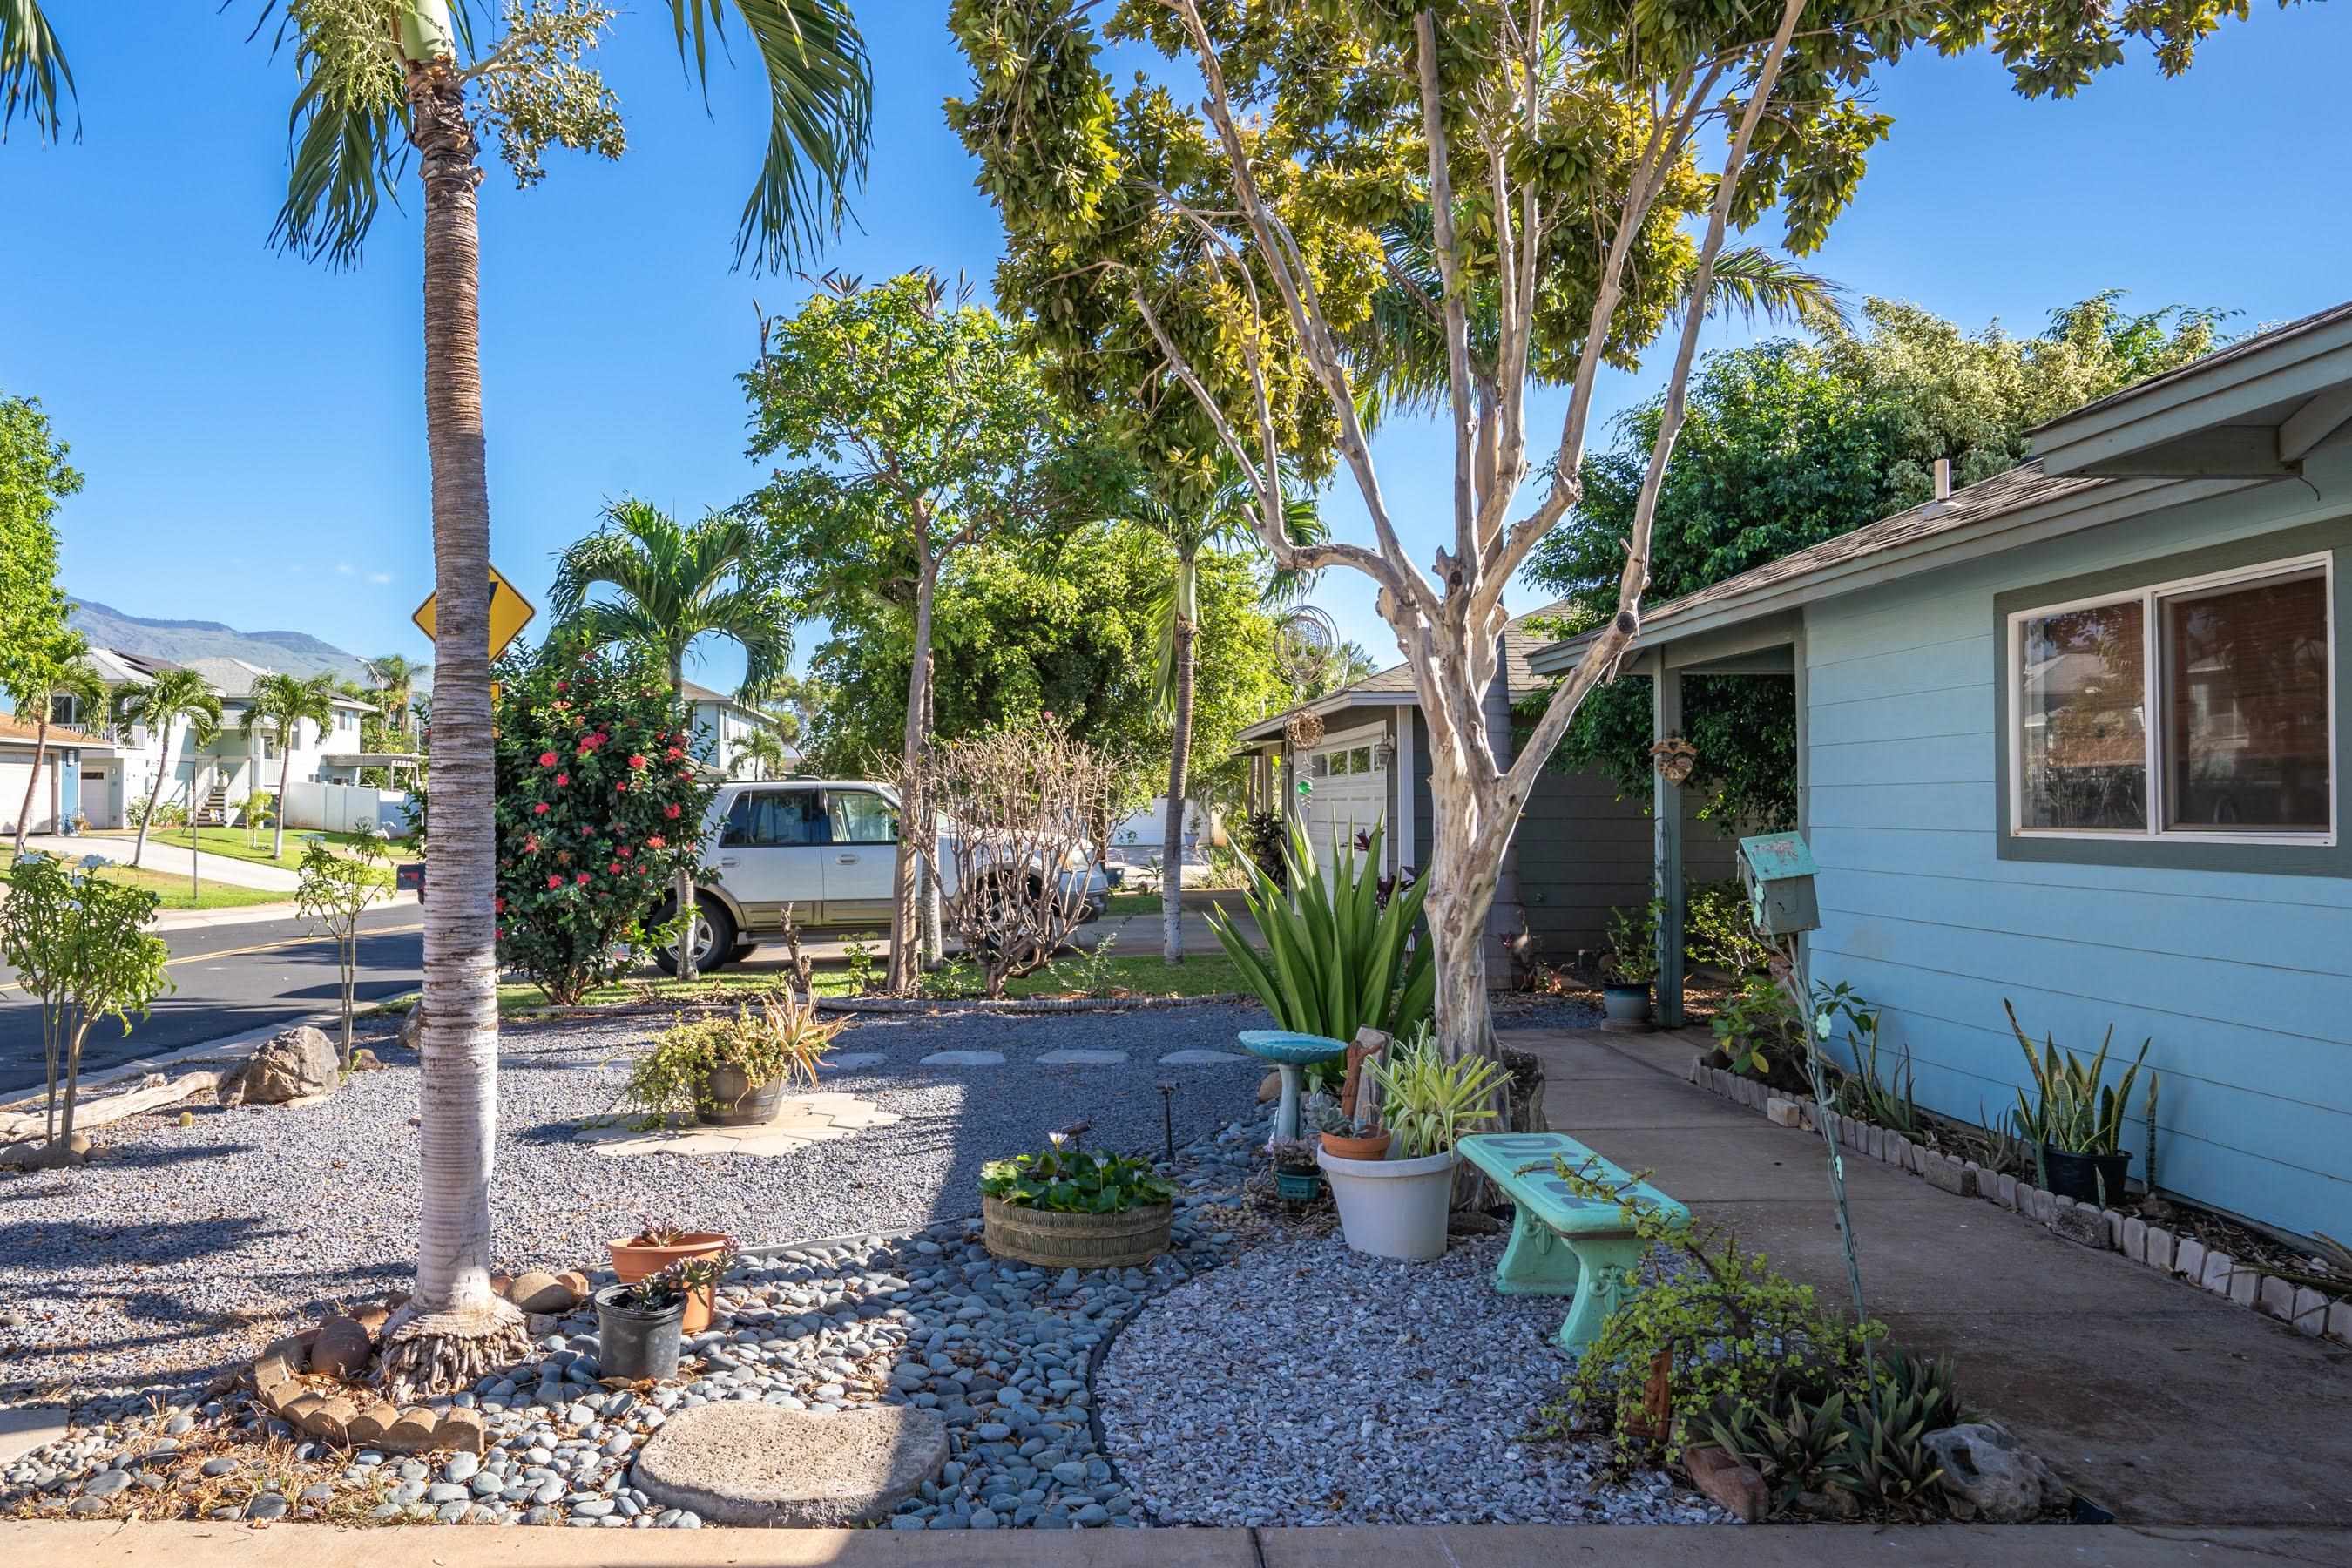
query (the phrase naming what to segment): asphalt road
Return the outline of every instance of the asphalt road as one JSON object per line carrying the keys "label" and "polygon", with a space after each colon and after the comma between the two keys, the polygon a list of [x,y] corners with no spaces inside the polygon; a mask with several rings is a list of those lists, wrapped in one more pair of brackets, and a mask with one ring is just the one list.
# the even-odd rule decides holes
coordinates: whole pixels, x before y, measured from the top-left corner
{"label": "asphalt road", "polygon": [[[160,1052],[289,1022],[336,1008],[339,998],[335,945],[305,919],[289,919],[189,929],[165,933],[175,991],[156,1003],[145,1020],[135,1020],[128,1037],[112,1023],[94,1027],[83,1049],[84,1073]],[[416,989],[421,984],[423,910],[409,901],[370,911],[362,917],[356,997],[361,1004]],[[0,1095],[39,1087],[45,1079],[37,1011],[12,982],[14,973],[0,968]]]}

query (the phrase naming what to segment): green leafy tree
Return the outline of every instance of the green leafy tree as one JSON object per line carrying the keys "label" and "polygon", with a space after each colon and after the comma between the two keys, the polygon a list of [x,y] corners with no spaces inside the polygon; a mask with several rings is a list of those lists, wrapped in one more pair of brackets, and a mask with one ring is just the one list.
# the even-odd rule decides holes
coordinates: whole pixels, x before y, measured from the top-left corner
{"label": "green leafy tree", "polygon": [[47,1089],[45,1132],[51,1160],[69,1160],[82,1050],[89,1030],[100,1020],[113,1018],[128,1034],[132,1016],[143,1017],[151,1003],[172,989],[165,942],[147,931],[161,900],[153,891],[106,879],[98,873],[105,863],[94,856],[75,868],[52,855],[19,855],[9,867],[0,904],[0,955],[40,1011]]}
{"label": "green leafy tree", "polygon": [[730,777],[741,777],[748,772],[752,778],[763,780],[784,777],[792,765],[785,740],[776,731],[755,729],[740,742],[738,753],[730,769]]}
{"label": "green leafy tree", "polygon": [[297,911],[320,921],[337,946],[341,1028],[338,1060],[344,1070],[351,1069],[360,921],[374,896],[384,888],[385,843],[379,834],[371,830],[357,836],[350,853],[341,852],[320,835],[308,835],[299,870]]}
{"label": "green leafy tree", "polygon": [[[55,438],[37,400],[0,395],[0,690],[19,691],[35,672],[26,668],[65,631],[68,605],[57,584],[58,541],[53,517],[61,500],[80,489],[83,477],[67,463],[68,447]],[[6,58],[11,40],[0,24],[0,100],[13,108]]]}
{"label": "green leafy tree", "polygon": [[272,859],[282,861],[284,854],[284,804],[290,777],[292,754],[300,739],[300,726],[307,721],[323,734],[332,722],[336,689],[331,676],[321,674],[307,679],[274,672],[255,678],[247,696],[247,707],[240,726],[244,735],[267,734],[279,749],[279,774],[273,817]]}
{"label": "green leafy tree", "polygon": [[13,849],[21,856],[34,814],[37,795],[46,764],[54,713],[60,701],[70,701],[79,715],[103,714],[109,695],[103,677],[87,657],[88,644],[79,633],[58,629],[15,650],[5,689],[17,721],[35,726],[36,741],[26,790],[18,811]]}
{"label": "green leafy tree", "polygon": [[[643,500],[625,500],[608,508],[603,530],[568,547],[560,557],[550,601],[568,634],[592,646],[631,645],[652,654],[667,672],[673,698],[684,712],[685,659],[705,637],[727,637],[742,649],[747,664],[739,699],[746,701],[783,670],[792,655],[790,605],[760,567],[763,551],[756,527],[742,517],[715,512],[688,528]],[[679,978],[693,980],[696,919],[680,920],[676,962]],[[695,909],[691,868],[679,870],[674,895],[678,912]]]}
{"label": "green leafy tree", "polygon": [[[935,274],[916,270],[872,286],[830,274],[797,313],[765,322],[759,363],[742,378],[753,406],[751,457],[792,460],[751,502],[765,520],[772,556],[806,612],[838,619],[882,611],[907,623],[910,647],[897,774],[919,786],[929,721],[935,607],[941,573],[959,553],[989,541],[1040,531],[1064,513],[1069,494],[1087,493],[1075,456],[1083,445],[1006,322],[950,289]],[[924,813],[919,799],[908,798],[895,877],[893,940],[887,984],[904,992],[914,976],[916,869]]]}
{"label": "green leafy tree", "polygon": [[[1172,500],[1155,487],[1146,486],[1126,510],[1129,521],[1166,543],[1173,572],[1152,603],[1159,624],[1156,699],[1171,721],[1161,883],[1164,963],[1183,962],[1181,917],[1183,863],[1183,821],[1191,792],[1190,773],[1202,609],[1200,588],[1201,561],[1205,552],[1256,552],[1252,514],[1257,503],[1254,487],[1228,464],[1203,498]],[[1323,531],[1310,497],[1295,493],[1286,503],[1286,527],[1294,539],[1320,538]],[[1265,596],[1276,603],[1295,596],[1304,585],[1296,574],[1276,572],[1268,582]]]}
{"label": "green leafy tree", "polygon": [[368,672],[374,685],[372,700],[379,702],[383,710],[382,720],[394,736],[405,737],[417,679],[427,668],[394,653],[368,660]]}
{"label": "green leafy tree", "polygon": [[[1286,569],[1344,566],[1370,576],[1411,668],[1430,732],[1437,847],[1426,906],[1436,955],[1438,1037],[1448,1055],[1493,1052],[1483,939],[1507,847],[1536,776],[1587,694],[1608,675],[1638,632],[1658,489],[1678,435],[1702,317],[1683,302],[1714,300],[1727,233],[1777,215],[1789,256],[1812,253],[1856,191],[1867,153],[1892,126],[1872,103],[1874,71],[1916,46],[1956,52],[1991,40],[2024,93],[2067,95],[2145,38],[2172,72],[2234,7],[2223,0],[2084,8],[2028,0],[1887,6],[1856,0],[1783,0],[1669,16],[1496,0],[1452,0],[1412,9],[1350,4],[1273,8],[1172,0],[953,0],[949,21],[972,68],[972,90],[948,109],[1003,218],[1008,246],[997,289],[1052,357],[1058,391],[1159,468],[1223,450],[1255,486],[1260,541]],[[1581,497],[1594,390],[1603,363],[1631,367],[1679,316],[1662,370],[1665,398],[1601,632],[1508,763],[1497,755],[1481,709],[1500,657],[1506,589]],[[1388,238],[1425,206],[1445,365],[1444,423],[1454,453],[1450,538],[1427,566],[1408,553],[1381,481],[1352,353],[1390,274]],[[1369,516],[1373,542],[1294,541],[1282,516],[1284,459],[1316,478],[1336,463],[1349,471]],[[1104,42],[1148,45],[1172,63],[1117,99],[1097,58]],[[1528,391],[1547,382],[1568,389],[1557,437],[1528,445]]]}
{"label": "green leafy tree", "polygon": [[116,695],[115,718],[118,726],[144,725],[153,737],[158,757],[144,812],[140,816],[131,867],[139,868],[170,761],[173,729],[184,728],[184,755],[211,742],[221,728],[223,714],[220,700],[202,676],[191,668],[174,668],[160,671],[145,684],[126,686]]}
{"label": "green leafy tree", "polygon": [[[1916,307],[1880,300],[1866,302],[1863,331],[1829,333],[1819,342],[1782,339],[1710,354],[1693,375],[1684,428],[1657,500],[1651,592],[1670,600],[1930,500],[1935,462],[1947,459],[1959,485],[1989,478],[2027,459],[2031,429],[2069,409],[2193,360],[2214,347],[2221,312],[2196,308],[2126,313],[2112,290],[2054,311],[2041,334],[2013,337],[1994,325],[1973,334]],[[1685,733],[1699,753],[1691,786],[1707,794],[1707,813],[1755,830],[1795,825],[1794,728],[1790,681],[1769,676],[1691,677],[1685,684]],[[1636,508],[1662,406],[1655,399],[1620,417],[1615,445],[1588,459],[1583,500],[1530,561],[1529,577],[1569,601],[1565,626],[1580,630],[1611,611],[1618,555]],[[1647,679],[1634,679],[1592,694],[1557,755],[1564,766],[1606,768],[1624,791],[1647,795],[1652,738]]]}
{"label": "green leafy tree", "polygon": [[[397,191],[415,153],[423,193],[425,402],[432,484],[443,821],[429,826],[440,896],[427,906],[424,1009],[423,1202],[417,1289],[387,1336],[387,1388],[396,1398],[452,1390],[529,1349],[522,1316],[490,1289],[488,1192],[495,1134],[497,1009],[489,889],[493,868],[488,725],[488,500],[479,377],[479,130],[492,131],[519,185],[537,183],[550,145],[618,156],[625,140],[616,100],[584,60],[617,13],[591,0],[286,0],[268,6],[297,69],[289,192],[273,238],[301,254],[354,266],[384,195]],[[664,8],[679,54],[706,79],[710,58],[739,36],[752,44],[764,76],[771,119],[765,153],[737,237],[737,259],[787,266],[838,226],[846,193],[862,179],[872,117],[865,46],[842,0],[672,0]],[[0,128],[23,107],[52,140],[72,81],[57,38],[34,0],[0,0]]]}

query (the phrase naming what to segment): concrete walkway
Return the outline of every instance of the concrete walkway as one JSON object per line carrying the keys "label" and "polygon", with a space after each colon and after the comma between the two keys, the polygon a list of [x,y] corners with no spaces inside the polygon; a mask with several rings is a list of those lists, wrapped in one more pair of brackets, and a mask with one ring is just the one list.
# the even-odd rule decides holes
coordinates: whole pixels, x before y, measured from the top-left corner
{"label": "concrete walkway", "polygon": [[2326,1531],[2137,1531],[2116,1527],[1954,1527],[1883,1530],[1833,1526],[1736,1528],[1565,1526],[955,1532],[815,1530],[660,1531],[475,1528],[345,1532],[326,1525],[27,1522],[0,1528],[16,1561],[36,1564],[72,1563],[92,1568],[301,1568],[390,1557],[447,1568],[2255,1568],[2284,1563],[2343,1565],[2352,1538]]}
{"label": "concrete walkway", "polygon": [[[203,851],[192,851],[184,843],[174,845],[163,837],[151,837],[140,862],[143,869],[184,879],[190,877],[192,858],[198,863],[194,869],[204,879],[242,887],[287,892],[290,896],[299,885],[299,874],[291,868],[263,864]],[[29,837],[26,847],[73,861],[93,854],[119,865],[129,865],[137,846],[134,837],[89,834],[68,837],[41,835]]]}
{"label": "concrete walkway", "polygon": [[[2132,1526],[2352,1526],[2352,1351],[2297,1335],[2281,1324],[2105,1252],[2093,1252],[1985,1202],[1951,1195],[1875,1161],[1848,1160],[1845,1173],[1868,1309],[1908,1349],[1954,1356],[1965,1396],[2011,1427],[2084,1495]],[[1686,1082],[1693,1037],[1533,1030],[1506,1037],[1545,1061],[1549,1121],[1685,1202],[1699,1219],[1734,1226],[1746,1247],[1833,1303],[1849,1292],[1819,1135],[1779,1128]],[[2352,1564],[2352,1537],[2339,1538],[2331,1555],[2291,1560]]]}

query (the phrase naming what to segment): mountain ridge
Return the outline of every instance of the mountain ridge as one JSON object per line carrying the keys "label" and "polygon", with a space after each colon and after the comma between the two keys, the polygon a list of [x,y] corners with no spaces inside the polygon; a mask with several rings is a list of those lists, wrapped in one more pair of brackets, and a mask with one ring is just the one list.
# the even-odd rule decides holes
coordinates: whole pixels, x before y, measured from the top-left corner
{"label": "mountain ridge", "polygon": [[96,646],[178,663],[202,658],[231,658],[302,678],[325,672],[338,679],[370,683],[366,660],[309,633],[282,629],[245,632],[217,621],[142,617],[93,600],[74,598],[68,624]]}

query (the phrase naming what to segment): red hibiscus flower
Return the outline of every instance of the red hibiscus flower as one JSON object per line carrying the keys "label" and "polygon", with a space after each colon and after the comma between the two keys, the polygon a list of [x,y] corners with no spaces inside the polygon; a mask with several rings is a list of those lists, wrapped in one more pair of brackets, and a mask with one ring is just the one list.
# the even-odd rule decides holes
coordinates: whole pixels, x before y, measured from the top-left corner
{"label": "red hibiscus flower", "polygon": [[682,808],[679,805],[673,804],[665,807],[665,815],[667,819],[675,820],[680,816]]}
{"label": "red hibiscus flower", "polygon": [[608,865],[608,873],[613,874],[618,874],[622,869],[622,865],[617,859]]}
{"label": "red hibiscus flower", "polygon": [[534,815],[546,815],[551,809],[549,803],[540,802],[534,805]]}
{"label": "red hibiscus flower", "polygon": [[506,900],[501,896],[494,898],[494,911],[502,914],[506,908]]}
{"label": "red hibiscus flower", "polygon": [[628,786],[625,781],[615,783],[614,787],[614,794],[624,794],[627,792]]}
{"label": "red hibiscus flower", "polygon": [[633,852],[631,847],[626,845],[621,845],[616,847],[616,854],[625,858],[629,858]]}
{"label": "red hibiscus flower", "polygon": [[537,853],[540,847],[540,842],[536,835],[532,834],[526,837],[524,847],[527,853]]}
{"label": "red hibiscus flower", "polygon": [[561,889],[563,884],[562,879],[560,875],[551,874],[548,879],[548,887],[551,889]]}
{"label": "red hibiscus flower", "polygon": [[646,847],[651,849],[659,849],[665,847],[665,838],[659,835],[649,836],[646,842]]}
{"label": "red hibiscus flower", "polygon": [[634,770],[639,770],[646,767],[647,760],[642,753],[634,753],[628,759],[630,767]]}
{"label": "red hibiscus flower", "polygon": [[586,885],[590,879],[589,873],[583,870],[575,875],[575,885]]}
{"label": "red hibiscus flower", "polygon": [[551,749],[542,752],[539,760],[541,766],[546,767],[552,767],[558,763],[557,753]]}
{"label": "red hibiscus flower", "polygon": [[682,749],[675,745],[673,745],[667,749],[666,755],[668,760],[677,761],[684,755]]}
{"label": "red hibiscus flower", "polygon": [[559,773],[555,777],[554,782],[559,788],[569,784],[569,775],[565,773]]}
{"label": "red hibiscus flower", "polygon": [[568,681],[559,679],[554,685],[554,689],[559,692],[569,691]]}

